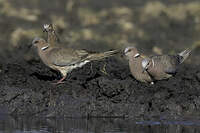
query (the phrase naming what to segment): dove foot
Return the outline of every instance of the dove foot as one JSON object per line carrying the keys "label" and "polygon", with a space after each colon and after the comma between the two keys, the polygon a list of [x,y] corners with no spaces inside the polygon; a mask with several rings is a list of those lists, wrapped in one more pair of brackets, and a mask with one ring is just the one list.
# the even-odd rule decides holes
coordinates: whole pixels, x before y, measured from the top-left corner
{"label": "dove foot", "polygon": [[66,83],[62,81],[60,83],[59,81],[51,84],[56,85]]}

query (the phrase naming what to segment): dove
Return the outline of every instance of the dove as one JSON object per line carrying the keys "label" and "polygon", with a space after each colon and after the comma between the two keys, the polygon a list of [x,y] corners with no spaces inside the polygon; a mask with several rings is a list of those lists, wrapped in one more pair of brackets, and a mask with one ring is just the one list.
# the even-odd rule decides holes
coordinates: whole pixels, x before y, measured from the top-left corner
{"label": "dove", "polygon": [[52,46],[56,45],[60,42],[60,38],[59,40],[58,36],[55,31],[53,27],[53,24],[44,24],[43,27],[43,32],[47,32],[47,42]]}
{"label": "dove", "polygon": [[127,47],[126,49],[125,47],[124,53],[127,58],[128,58],[129,62],[129,66],[132,76],[137,80],[141,82],[149,83],[154,84],[153,80],[149,74],[145,71],[143,71],[142,62],[144,59],[139,53],[137,49],[134,47]]}
{"label": "dove", "polygon": [[187,49],[183,51],[182,52],[175,55],[162,55],[152,56],[148,58],[143,59],[142,64],[142,68],[143,66],[144,71],[148,72],[154,80],[160,80],[167,79],[171,77],[176,74],[177,70],[177,69],[180,65],[181,64],[187,59],[191,52],[191,50],[189,49]]}
{"label": "dove", "polygon": [[67,74],[68,73],[72,71],[73,69],[78,68],[83,66],[89,62],[96,60],[100,60],[114,55],[118,53],[119,51],[120,50],[116,50],[99,53],[92,53],[85,50],[75,50],[75,49],[52,46],[48,43],[43,38],[35,37],[32,42],[32,45],[36,47],[39,55],[44,64],[53,69],[58,71],[62,74],[62,78],[55,84],[63,83],[62,81],[66,78]]}

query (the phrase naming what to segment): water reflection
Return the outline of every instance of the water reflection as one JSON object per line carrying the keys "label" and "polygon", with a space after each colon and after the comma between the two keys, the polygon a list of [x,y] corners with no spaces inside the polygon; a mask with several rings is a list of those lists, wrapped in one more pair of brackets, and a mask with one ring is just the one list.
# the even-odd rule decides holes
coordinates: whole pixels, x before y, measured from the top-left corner
{"label": "water reflection", "polygon": [[87,119],[53,119],[37,118],[31,117],[21,118],[23,117],[17,118],[6,116],[0,116],[0,133],[134,133],[163,133],[161,132],[170,133],[193,133],[200,132],[200,121],[165,121],[159,122],[151,121],[143,121],[137,122],[128,120],[118,119],[107,119],[99,118],[87,120]]}

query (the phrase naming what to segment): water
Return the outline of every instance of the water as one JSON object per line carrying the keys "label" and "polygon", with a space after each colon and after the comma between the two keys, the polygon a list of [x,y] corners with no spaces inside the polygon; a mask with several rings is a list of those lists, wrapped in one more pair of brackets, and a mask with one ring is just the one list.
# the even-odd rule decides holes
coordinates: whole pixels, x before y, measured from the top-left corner
{"label": "water", "polygon": [[0,116],[0,133],[196,133],[200,132],[200,121],[165,121],[159,122],[161,121],[134,121],[119,119],[107,119],[99,118],[87,120],[88,119],[72,119],[68,118],[64,119],[55,119],[37,118],[31,117],[21,118],[17,118],[6,116]]}

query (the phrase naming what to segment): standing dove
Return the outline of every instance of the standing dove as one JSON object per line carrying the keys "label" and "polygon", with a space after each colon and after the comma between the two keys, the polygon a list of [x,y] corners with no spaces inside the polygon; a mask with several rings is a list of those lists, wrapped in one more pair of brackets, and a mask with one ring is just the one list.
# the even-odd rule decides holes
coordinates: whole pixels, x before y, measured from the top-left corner
{"label": "standing dove", "polygon": [[138,52],[138,50],[134,47],[127,47],[124,51],[125,56],[128,58],[129,62],[129,67],[133,77],[137,80],[141,82],[149,83],[153,84],[153,80],[149,74],[145,71],[145,72],[143,71],[142,62],[144,59]]}
{"label": "standing dove", "polygon": [[90,53],[84,50],[77,50],[68,48],[56,47],[55,46],[53,47],[43,39],[38,37],[37,37],[33,39],[32,44],[33,46],[37,47],[37,51],[41,59],[46,65],[55,70],[60,71],[63,77],[57,82],[57,84],[62,83],[62,82],[66,77],[68,72],[69,72],[76,68],[81,67],[87,63],[96,60],[100,60],[107,57],[112,56],[118,53],[119,51],[117,50],[109,51],[101,53]]}
{"label": "standing dove", "polygon": [[43,32],[47,32],[47,42],[52,46],[58,45],[56,44],[60,42],[60,41],[57,34],[56,33],[53,27],[53,24],[44,24],[43,29],[44,27]]}
{"label": "standing dove", "polygon": [[187,49],[181,52],[176,55],[163,55],[153,56],[149,58],[144,59],[142,62],[142,66],[144,70],[145,71],[149,73],[154,80],[158,80],[167,79],[176,74],[177,70],[177,69],[181,63],[183,63],[186,58],[190,55],[191,51],[190,49]]}

